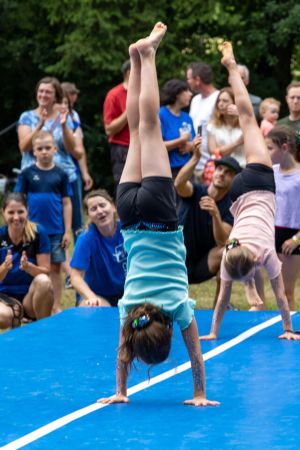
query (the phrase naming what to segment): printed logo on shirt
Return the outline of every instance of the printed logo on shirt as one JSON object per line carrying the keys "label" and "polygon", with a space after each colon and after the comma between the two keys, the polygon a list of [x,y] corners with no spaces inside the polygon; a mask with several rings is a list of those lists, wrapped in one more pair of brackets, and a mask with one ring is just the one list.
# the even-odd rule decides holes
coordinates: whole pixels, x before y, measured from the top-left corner
{"label": "printed logo on shirt", "polygon": [[113,254],[116,258],[117,262],[120,263],[127,259],[127,255],[124,248],[123,244],[120,244],[115,247],[115,253]]}
{"label": "printed logo on shirt", "polygon": [[8,247],[8,244],[6,240],[2,240],[0,245],[2,246],[0,247]]}

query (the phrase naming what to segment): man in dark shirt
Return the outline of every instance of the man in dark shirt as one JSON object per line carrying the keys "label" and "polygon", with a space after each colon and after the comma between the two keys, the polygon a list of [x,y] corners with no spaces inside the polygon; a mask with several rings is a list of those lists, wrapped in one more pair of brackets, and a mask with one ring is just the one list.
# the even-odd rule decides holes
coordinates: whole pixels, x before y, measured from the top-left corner
{"label": "man in dark shirt", "polygon": [[187,257],[186,261],[189,279],[189,283],[199,283],[207,280],[216,275],[219,270],[223,249],[230,233],[233,222],[233,218],[229,210],[232,203],[229,194],[230,187],[234,177],[241,169],[237,161],[231,157],[225,157],[215,161],[216,169],[213,175],[211,184],[207,186],[200,184],[196,184],[190,181],[192,175],[200,157],[200,149],[195,149],[192,157],[188,162],[180,171],[175,180],[175,187],[182,200],[181,208],[179,212],[179,218],[180,222],[184,227],[184,236],[187,253]]}

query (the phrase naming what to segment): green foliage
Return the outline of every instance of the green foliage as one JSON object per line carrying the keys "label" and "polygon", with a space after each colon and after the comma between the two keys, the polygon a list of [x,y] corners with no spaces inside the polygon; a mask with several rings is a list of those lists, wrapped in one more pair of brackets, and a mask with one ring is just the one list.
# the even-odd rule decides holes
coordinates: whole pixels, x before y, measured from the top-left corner
{"label": "green foliage", "polygon": [[[73,81],[80,87],[81,93],[77,108],[86,127],[85,136],[91,170],[97,185],[111,186],[109,151],[102,123],[102,107],[105,93],[121,80],[120,66],[128,58],[127,48],[129,44],[151,30],[154,22],[161,20],[168,24],[168,34],[158,53],[158,71],[160,84],[173,77],[185,77],[185,68],[190,61],[201,59],[213,65],[216,86],[227,85],[226,71],[220,66],[218,46],[223,39],[230,39],[234,44],[239,61],[248,65],[251,72],[251,91],[263,97],[272,96],[283,100],[285,87],[293,76],[300,77],[298,32],[300,23],[300,5],[291,0],[280,1],[270,0],[221,1],[209,0],[203,3],[196,0],[154,0],[147,2],[136,0],[26,0],[1,0],[0,20],[0,59],[1,65],[0,80],[2,88],[0,95],[2,110],[0,121],[0,129],[17,120],[21,112],[35,106],[34,89],[37,81],[46,74],[56,75],[59,79]],[[0,172],[9,173],[12,166],[18,166],[20,159],[15,132],[11,131],[6,136],[0,136],[1,153]]]}

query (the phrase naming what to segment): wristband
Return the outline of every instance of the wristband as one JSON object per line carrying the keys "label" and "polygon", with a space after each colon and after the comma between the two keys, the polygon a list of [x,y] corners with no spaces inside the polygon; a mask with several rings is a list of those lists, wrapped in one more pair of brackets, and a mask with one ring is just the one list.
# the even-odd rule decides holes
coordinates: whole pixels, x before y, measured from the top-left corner
{"label": "wristband", "polygon": [[292,238],[292,239],[299,247],[300,243],[300,238],[296,235],[295,234]]}
{"label": "wristband", "polygon": [[284,330],[285,334],[286,332],[290,333],[294,333],[293,330],[289,329]]}

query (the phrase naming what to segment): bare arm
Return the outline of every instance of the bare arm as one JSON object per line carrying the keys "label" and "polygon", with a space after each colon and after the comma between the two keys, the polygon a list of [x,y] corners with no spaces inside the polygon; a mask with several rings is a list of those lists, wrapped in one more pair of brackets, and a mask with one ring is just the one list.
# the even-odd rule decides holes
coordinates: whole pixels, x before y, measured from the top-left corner
{"label": "bare arm", "polygon": [[180,130],[180,137],[171,140],[165,141],[164,142],[168,152],[174,149],[179,148],[182,146],[184,146],[189,142],[190,136],[190,132],[188,131],[184,131]]}
{"label": "bare arm", "polygon": [[228,304],[230,300],[231,293],[232,283],[231,281],[227,281],[221,280],[221,284],[220,291],[216,306],[214,312],[213,317],[210,334],[205,336],[200,336],[200,339],[205,340],[212,340],[217,338],[218,333],[225,311]]}
{"label": "bare arm", "polygon": [[[127,395],[127,385],[128,373],[126,368],[123,362],[121,362],[118,355],[116,371],[116,394],[114,397],[106,398],[102,398],[97,401],[100,403],[106,404],[119,403],[128,403],[129,401]],[[122,328],[120,328],[120,332],[119,347],[123,344],[123,339]]]}
{"label": "bare arm", "polygon": [[41,119],[37,126],[32,130],[29,126],[25,125],[19,125],[18,128],[18,140],[19,148],[21,153],[25,153],[31,151],[32,149],[32,140],[35,135],[41,130],[44,124],[45,120]]}
{"label": "bare arm", "polygon": [[62,247],[66,249],[69,247],[71,238],[71,234],[72,216],[72,205],[70,197],[63,197],[62,201],[63,205],[63,210],[64,230],[64,234],[62,240]]}
{"label": "bare arm", "polygon": [[243,136],[240,137],[233,142],[225,145],[219,146],[218,146],[214,137],[208,131],[208,146],[210,154],[214,155],[214,152],[217,147],[221,155],[222,156],[228,156],[232,154],[230,153],[233,153],[237,147],[243,144]]}
{"label": "bare arm", "polygon": [[92,189],[94,182],[89,172],[87,162],[87,158],[86,151],[83,144],[83,139],[81,139],[82,143],[82,147],[83,153],[81,157],[78,161],[82,178],[84,182],[84,190],[87,191],[91,189]]}
{"label": "bare arm", "polygon": [[211,215],[212,219],[214,240],[218,246],[224,246],[229,236],[232,226],[222,220],[218,207],[215,201],[212,197],[208,196],[203,196],[200,200],[199,205],[202,210],[206,210]]}
{"label": "bare arm", "polygon": [[270,280],[273,291],[276,298],[277,304],[281,314],[282,318],[284,332],[279,338],[281,339],[296,340],[300,339],[299,335],[293,333],[292,323],[290,313],[286,296],[282,277],[281,272],[274,280]]}
{"label": "bare arm", "polygon": [[196,322],[194,316],[192,321],[188,328],[182,330],[182,334],[186,347],[188,351],[191,363],[192,373],[193,378],[194,390],[193,399],[185,401],[184,404],[188,405],[201,406],[215,406],[220,403],[214,401],[210,401],[206,399],[205,385],[205,376],[204,363],[200,347],[198,331]]}
{"label": "bare arm", "polygon": [[105,131],[107,136],[112,136],[118,134],[127,124],[127,114],[126,109],[121,115],[114,119],[108,124],[105,124]]}
{"label": "bare arm", "polygon": [[20,269],[23,270],[33,277],[35,277],[40,274],[44,274],[49,275],[50,273],[50,254],[36,254],[37,264],[31,263],[33,262],[28,261],[27,256],[25,251],[22,252],[22,253],[20,265]]}
{"label": "bare arm", "polygon": [[75,158],[77,159],[76,156],[78,154],[75,148],[75,139],[72,131],[67,125],[67,120],[68,112],[64,111],[60,113],[60,121],[62,129],[63,141],[64,148]]}
{"label": "bare arm", "polygon": [[93,292],[85,281],[84,278],[85,271],[80,270],[75,268],[71,268],[70,276],[71,278],[71,283],[75,290],[83,297],[83,301],[80,304],[80,306],[92,306],[111,307],[110,303],[104,298],[98,295]]}
{"label": "bare arm", "polygon": [[177,175],[175,179],[174,184],[176,190],[179,196],[186,198],[192,196],[194,188],[190,180],[199,161],[201,155],[200,146],[201,138],[199,137],[194,146],[193,154],[189,161],[183,166]]}
{"label": "bare arm", "polygon": [[82,132],[80,128],[77,128],[74,134],[73,133],[74,145],[72,152],[70,152],[73,157],[77,160],[81,160],[79,159],[83,157],[84,151],[85,151],[83,145]]}

